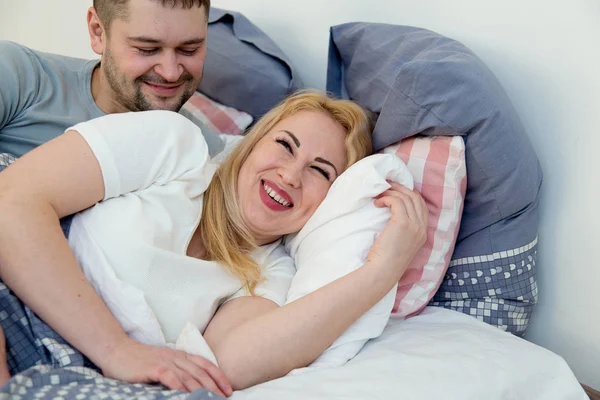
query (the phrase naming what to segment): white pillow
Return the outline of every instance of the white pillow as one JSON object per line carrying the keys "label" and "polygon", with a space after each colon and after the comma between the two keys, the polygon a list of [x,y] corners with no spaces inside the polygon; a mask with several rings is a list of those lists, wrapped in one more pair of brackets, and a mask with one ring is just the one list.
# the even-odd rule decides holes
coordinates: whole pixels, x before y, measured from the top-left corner
{"label": "white pillow", "polygon": [[[286,237],[284,242],[287,250],[294,259],[297,270],[288,293],[287,304],[298,299],[357,269],[362,266],[377,235],[383,230],[391,215],[388,207],[380,208],[375,207],[373,198],[391,187],[386,179],[398,182],[412,189],[413,179],[406,165],[396,156],[389,154],[378,154],[364,158],[353,165],[338,177],[331,187],[325,199],[300,232]],[[384,298],[352,325],[319,357],[308,368],[342,365],[357,354],[369,338],[379,337],[388,321],[394,302],[396,291],[396,285]],[[302,369],[291,372],[299,373]]]}

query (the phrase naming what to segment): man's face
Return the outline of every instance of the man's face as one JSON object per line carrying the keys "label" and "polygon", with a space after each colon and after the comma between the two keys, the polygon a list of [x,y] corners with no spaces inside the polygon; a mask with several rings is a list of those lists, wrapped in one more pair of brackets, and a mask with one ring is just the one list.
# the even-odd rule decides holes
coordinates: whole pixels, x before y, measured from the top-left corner
{"label": "man's face", "polygon": [[125,20],[117,18],[113,20],[106,38],[101,65],[105,79],[103,86],[107,83],[110,89],[103,92],[107,94],[102,100],[105,104],[98,104],[107,112],[139,111],[160,109],[178,111],[193,94],[201,80],[206,52],[207,22],[207,9],[196,7],[186,9],[179,7],[163,6],[161,2],[150,0],[130,0],[129,5],[129,18]]}

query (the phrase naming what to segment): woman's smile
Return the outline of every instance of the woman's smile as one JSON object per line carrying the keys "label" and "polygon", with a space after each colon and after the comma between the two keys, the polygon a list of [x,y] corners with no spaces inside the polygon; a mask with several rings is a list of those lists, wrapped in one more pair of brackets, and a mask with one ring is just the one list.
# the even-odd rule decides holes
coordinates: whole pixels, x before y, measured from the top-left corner
{"label": "woman's smile", "polygon": [[274,211],[286,211],[294,207],[293,201],[291,197],[287,192],[280,188],[274,183],[270,181],[266,180],[261,180],[259,188],[259,194],[262,201],[267,207]]}

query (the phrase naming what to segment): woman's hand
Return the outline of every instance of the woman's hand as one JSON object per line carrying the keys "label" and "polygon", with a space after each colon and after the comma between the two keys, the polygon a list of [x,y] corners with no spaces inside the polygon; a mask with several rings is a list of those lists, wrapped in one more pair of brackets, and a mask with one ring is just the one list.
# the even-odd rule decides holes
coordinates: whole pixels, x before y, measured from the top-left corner
{"label": "woman's hand", "polygon": [[390,220],[382,232],[377,238],[370,251],[366,261],[374,263],[386,268],[401,269],[395,272],[399,274],[398,279],[402,276],[410,262],[425,242],[427,236],[428,216],[428,209],[422,197],[418,192],[411,190],[400,184],[388,181],[392,187],[375,198],[375,207],[389,207],[392,214]]}
{"label": "woman's hand", "polygon": [[202,357],[193,355],[163,347],[158,347],[146,345],[128,338],[108,353],[101,368],[104,375],[108,377],[132,383],[161,383],[170,389],[192,391],[202,388],[207,389],[223,397],[229,397],[232,393],[232,386],[222,371],[211,362]]}

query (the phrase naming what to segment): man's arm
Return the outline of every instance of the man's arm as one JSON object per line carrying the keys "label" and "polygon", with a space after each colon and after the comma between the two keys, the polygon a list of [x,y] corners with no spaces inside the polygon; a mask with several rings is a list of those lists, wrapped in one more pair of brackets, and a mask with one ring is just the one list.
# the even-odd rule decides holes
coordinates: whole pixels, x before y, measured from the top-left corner
{"label": "man's arm", "polygon": [[[105,191],[112,191],[114,196],[118,196],[117,187],[125,187],[119,181],[110,188],[106,187],[101,166],[88,142],[77,131],[69,131],[63,135],[29,152],[0,174],[0,276],[17,296],[70,343],[97,364],[107,376],[131,382],[161,382],[170,388],[194,390],[203,386],[218,393],[230,394],[229,384],[221,371],[205,359],[169,349],[142,345],[128,338],[119,324],[84,276],[59,226],[59,218],[86,209],[106,197]],[[116,124],[106,128],[112,136],[119,136],[125,147],[135,145],[125,140],[126,134],[115,129],[127,115],[105,117],[101,122],[116,120]],[[172,135],[178,130],[175,122],[160,115],[169,126],[175,125]],[[143,185],[148,174],[139,173],[138,185]],[[158,138],[167,131],[160,126],[154,138]],[[165,172],[165,168],[156,170],[157,179]],[[140,136],[145,129],[141,129],[134,143],[140,144]],[[159,126],[150,119],[149,126]],[[144,126],[132,122],[131,126]],[[148,134],[141,139],[150,139]],[[127,182],[135,181],[124,177]]]}
{"label": "man's arm", "polygon": [[[97,363],[102,361],[103,353],[112,349],[124,338],[124,334],[87,281],[77,263],[59,226],[58,219],[91,206],[103,198],[104,190],[100,168],[84,139],[75,132],[70,132],[47,144],[43,149],[36,149],[24,156],[0,174],[0,224],[5,228],[0,231],[0,277],[19,297],[71,343]],[[82,334],[76,334],[69,326],[74,321],[81,321]],[[48,160],[71,160],[68,162],[49,162]],[[90,319],[89,312],[96,316]],[[62,288],[58,292],[55,287]],[[104,331],[102,337],[97,336]]]}
{"label": "man's arm", "polygon": [[[0,80],[0,136],[3,129],[7,125],[22,112],[33,99],[37,82],[33,73],[34,68],[33,63],[28,52],[24,47],[12,42],[4,41],[0,41]],[[3,153],[1,137],[0,139],[0,153]]]}

